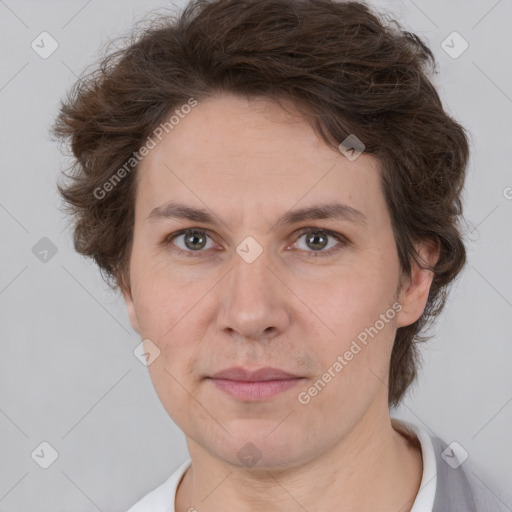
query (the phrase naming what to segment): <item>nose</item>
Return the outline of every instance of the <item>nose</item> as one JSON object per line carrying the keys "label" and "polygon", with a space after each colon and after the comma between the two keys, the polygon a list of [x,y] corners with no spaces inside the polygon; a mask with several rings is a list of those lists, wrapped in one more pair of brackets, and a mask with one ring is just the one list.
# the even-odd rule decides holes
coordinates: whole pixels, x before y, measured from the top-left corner
{"label": "nose", "polygon": [[233,266],[220,290],[217,326],[219,330],[241,340],[251,340],[260,341],[269,340],[286,331],[290,321],[290,308],[287,299],[292,294],[283,282],[283,278],[278,276],[278,272],[272,269],[265,251],[255,261],[248,263],[236,253],[233,258]]}

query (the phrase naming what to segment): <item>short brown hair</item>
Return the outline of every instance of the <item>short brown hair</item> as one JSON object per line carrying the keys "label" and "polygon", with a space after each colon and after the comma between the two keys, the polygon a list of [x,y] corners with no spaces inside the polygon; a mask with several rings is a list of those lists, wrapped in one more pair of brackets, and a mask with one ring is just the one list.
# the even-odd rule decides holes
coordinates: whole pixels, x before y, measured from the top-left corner
{"label": "short brown hair", "polygon": [[375,12],[362,2],[323,0],[192,0],[179,16],[159,16],[141,31],[134,30],[127,45],[105,55],[95,69],[78,80],[63,103],[52,132],[57,138],[68,140],[75,159],[66,183],[58,187],[74,220],[74,242],[77,252],[94,258],[109,283],[128,290],[137,167],[99,200],[96,193],[131,157],[169,113],[192,98],[201,101],[223,91],[244,96],[291,100],[326,143],[334,148],[351,133],[364,143],[366,153],[375,156],[380,166],[380,179],[391,218],[401,269],[410,276],[412,260],[419,261],[413,244],[429,238],[439,245],[440,257],[432,270],[434,274],[426,308],[416,323],[398,329],[391,357],[389,385],[389,405],[397,405],[416,376],[419,357],[417,343],[430,338],[419,333],[440,313],[446,302],[448,287],[465,265],[466,255],[460,224],[462,211],[461,197],[469,151],[465,130],[445,112],[440,99],[426,72],[435,69],[434,56],[425,43],[393,21]]}

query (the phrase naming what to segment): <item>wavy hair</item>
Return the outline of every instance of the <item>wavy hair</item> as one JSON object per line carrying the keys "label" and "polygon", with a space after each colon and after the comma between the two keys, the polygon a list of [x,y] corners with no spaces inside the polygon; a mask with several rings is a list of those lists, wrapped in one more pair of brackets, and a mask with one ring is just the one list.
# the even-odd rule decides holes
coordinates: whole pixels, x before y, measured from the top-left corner
{"label": "wavy hair", "polygon": [[398,405],[416,376],[419,363],[418,343],[429,338],[421,333],[441,311],[447,299],[448,286],[465,266],[466,254],[461,231],[462,193],[469,150],[466,132],[445,110],[428,74],[436,69],[433,53],[419,37],[403,29],[395,20],[376,12],[363,2],[324,0],[192,0],[180,14],[161,15],[133,31],[124,46],[105,54],[92,71],[79,78],[62,103],[51,134],[69,143],[75,160],[67,175],[68,181],[57,186],[72,217],[76,252],[93,258],[112,287],[130,287],[128,273],[133,229],[137,166],[99,199],[96,191],[117,173],[170,113],[194,97],[199,102],[220,92],[292,101],[327,145],[336,148],[349,134],[355,134],[379,163],[381,185],[390,214],[401,268],[410,276],[412,261],[420,262],[414,243],[428,239],[436,242],[440,249],[439,259],[431,269],[434,275],[425,311],[415,323],[397,330],[390,362],[389,405]]}

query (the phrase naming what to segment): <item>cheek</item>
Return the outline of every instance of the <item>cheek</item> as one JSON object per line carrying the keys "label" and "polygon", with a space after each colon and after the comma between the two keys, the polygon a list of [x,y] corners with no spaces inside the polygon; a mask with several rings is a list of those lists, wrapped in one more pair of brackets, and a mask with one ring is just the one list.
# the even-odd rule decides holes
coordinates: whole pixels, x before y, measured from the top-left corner
{"label": "cheek", "polygon": [[[297,294],[302,297],[307,297],[307,305],[315,314],[315,325],[318,325],[318,332],[312,332],[312,324],[303,326],[309,331],[310,349],[314,351],[320,366],[328,379],[334,372],[336,376],[328,386],[331,391],[325,394],[336,400],[348,400],[364,394],[364,390],[379,385],[379,380],[386,381],[389,361],[396,329],[395,323],[398,306],[394,299],[397,275],[387,266],[385,270],[382,265],[384,259],[375,255],[364,262],[361,258],[358,263],[314,285],[297,282]],[[314,339],[321,339],[322,350],[315,349]]]}
{"label": "cheek", "polygon": [[393,304],[396,287],[395,280],[399,278],[388,268],[380,268],[377,261],[373,260],[367,264],[351,265],[320,280],[313,281],[297,280],[294,284],[294,290],[315,316],[317,325],[324,326],[326,331],[330,333],[332,337],[345,341],[374,324]]}
{"label": "cheek", "polygon": [[131,257],[130,274],[132,285],[132,295],[137,317],[142,335],[153,340],[158,344],[165,336],[173,325],[177,324],[179,319],[183,317],[190,308],[189,303],[190,290],[185,283],[180,282],[180,275],[174,275],[170,269],[162,264],[162,259],[155,256],[142,248],[140,243],[135,242]]}
{"label": "cheek", "polygon": [[206,302],[203,297],[206,291],[211,287],[188,279],[184,280],[183,275],[157,263],[151,263],[150,255],[141,254],[133,259],[133,281],[132,294],[141,335],[145,339],[149,339],[160,349],[160,355],[149,368],[153,379],[158,380],[159,386],[175,388],[170,374],[183,382],[183,376],[191,372],[201,347],[201,343],[211,312],[204,309]]}

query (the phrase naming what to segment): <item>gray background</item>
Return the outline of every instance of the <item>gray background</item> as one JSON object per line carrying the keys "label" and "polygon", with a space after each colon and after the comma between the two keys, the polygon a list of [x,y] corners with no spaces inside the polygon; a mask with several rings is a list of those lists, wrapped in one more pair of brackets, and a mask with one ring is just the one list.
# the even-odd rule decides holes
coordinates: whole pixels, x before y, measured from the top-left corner
{"label": "gray background", "polygon": [[[0,248],[0,511],[122,511],[169,476],[188,455],[183,435],[168,416],[152,387],[147,368],[132,355],[140,341],[130,326],[122,299],[106,287],[93,263],[74,254],[68,222],[60,212],[55,182],[67,162],[47,134],[61,99],[80,73],[97,58],[106,41],[125,32],[148,11],[172,4],[161,1],[57,1],[0,0],[1,66],[0,70],[1,152],[0,222],[2,237]],[[474,227],[469,248],[469,265],[452,292],[450,302],[434,331],[437,336],[424,347],[424,366],[417,384],[395,415],[414,421],[448,442],[458,441],[481,470],[478,475],[492,493],[512,486],[512,373],[510,369],[512,316],[511,236],[512,194],[511,153],[512,79],[510,68],[512,1],[406,0],[372,3],[397,17],[409,29],[426,38],[438,59],[440,75],[435,79],[448,111],[471,132],[472,156],[465,195],[466,215]],[[42,31],[48,31],[60,46],[48,59],[42,59],[30,46]],[[58,459],[47,469],[42,469],[30,455],[45,440],[58,452]],[[455,60],[440,45],[455,30],[469,43],[469,48]],[[31,249],[45,236],[58,248],[42,262]]]}

